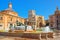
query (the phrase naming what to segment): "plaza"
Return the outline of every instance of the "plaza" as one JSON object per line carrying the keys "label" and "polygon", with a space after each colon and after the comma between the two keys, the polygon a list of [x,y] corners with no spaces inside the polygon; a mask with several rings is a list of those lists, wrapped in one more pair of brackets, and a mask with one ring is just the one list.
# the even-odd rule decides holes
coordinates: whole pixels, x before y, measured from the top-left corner
{"label": "plaza", "polygon": [[[45,3],[48,3],[46,2],[44,3],[45,5],[44,6],[41,6],[40,4],[42,3],[40,1],[37,0],[37,1],[35,2],[35,0],[33,1],[33,0],[31,1],[31,4],[30,1],[29,2],[27,1],[27,2],[25,2],[25,3],[27,3],[28,5],[26,5],[24,6],[24,1],[23,1],[19,3],[19,1],[18,1],[18,4],[16,4],[16,2],[13,2],[12,1],[7,3],[8,4],[8,7],[6,7],[6,9],[2,7],[7,6],[7,5],[4,5],[2,6],[2,2],[1,5],[3,10],[0,10],[0,40],[59,40],[60,39],[60,11],[57,5],[56,10],[55,10],[55,6],[50,3],[53,3],[53,2],[51,2],[48,4],[47,5],[51,4],[50,6],[46,6],[46,4]],[[51,6],[53,6],[53,8],[51,9],[52,12],[52,9],[56,11],[54,13],[53,15],[48,14],[48,13],[52,13],[50,11]],[[50,18],[46,20],[47,17],[47,14],[51,16],[48,16]],[[23,4],[19,4],[23,2]],[[44,9],[42,10],[41,7]],[[34,4],[34,1],[36,4]],[[30,8],[30,7],[33,7],[33,8]],[[20,7],[19,5],[21,5]],[[19,6],[18,8],[17,6]],[[36,9],[35,7],[37,7]],[[33,5],[36,5],[36,6]],[[36,4],[38,4],[36,5]],[[14,7],[16,7],[14,8]],[[21,8],[21,7],[23,7]],[[45,9],[45,8],[47,8]],[[48,9],[46,10],[46,9]],[[25,14],[27,14],[25,15]],[[42,1],[43,2],[43,1]],[[37,2],[37,3],[36,2]],[[40,3],[40,4],[39,4]],[[38,5],[38,6],[37,6]],[[39,5],[40,5],[40,6]],[[46,7],[45,6],[46,6]],[[16,9],[15,8],[16,8]],[[53,8],[54,8],[54,9]],[[42,13],[41,13],[42,12]],[[46,13],[47,13],[47,14]],[[22,15],[22,16],[21,16]]]}

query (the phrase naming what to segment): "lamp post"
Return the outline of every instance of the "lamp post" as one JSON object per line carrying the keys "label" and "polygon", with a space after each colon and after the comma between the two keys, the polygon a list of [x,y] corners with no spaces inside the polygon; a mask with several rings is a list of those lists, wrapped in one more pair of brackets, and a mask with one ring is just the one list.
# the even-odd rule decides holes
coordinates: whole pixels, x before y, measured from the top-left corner
{"label": "lamp post", "polygon": [[36,21],[35,23],[36,20],[34,16],[32,21],[33,25],[33,30],[36,30],[36,25],[35,27]]}
{"label": "lamp post", "polygon": [[28,18],[26,21],[26,26],[28,22]]}
{"label": "lamp post", "polygon": [[28,18],[26,21],[25,32],[27,29]]}
{"label": "lamp post", "polygon": [[36,30],[35,21],[34,22],[34,30]]}

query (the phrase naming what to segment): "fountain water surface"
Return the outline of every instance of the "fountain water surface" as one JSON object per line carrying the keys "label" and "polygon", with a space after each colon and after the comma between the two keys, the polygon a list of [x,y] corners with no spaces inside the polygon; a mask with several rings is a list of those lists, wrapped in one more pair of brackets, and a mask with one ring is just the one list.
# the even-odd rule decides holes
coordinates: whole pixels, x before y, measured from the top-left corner
{"label": "fountain water surface", "polygon": [[41,29],[43,30],[41,31],[46,32],[54,32],[49,28],[51,27],[47,26]]}

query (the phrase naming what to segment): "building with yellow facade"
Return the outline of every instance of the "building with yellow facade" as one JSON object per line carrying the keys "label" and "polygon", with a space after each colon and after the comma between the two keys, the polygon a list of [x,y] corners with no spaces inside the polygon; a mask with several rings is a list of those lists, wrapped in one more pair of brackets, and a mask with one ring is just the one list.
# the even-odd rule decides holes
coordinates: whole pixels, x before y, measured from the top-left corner
{"label": "building with yellow facade", "polygon": [[35,10],[31,10],[27,13],[29,13],[28,16],[28,18],[26,20],[26,24],[31,26],[35,28],[39,28],[44,26],[45,25],[44,16],[40,16],[35,14]]}
{"label": "building with yellow facade", "polygon": [[9,2],[8,9],[1,11],[0,12],[0,30],[10,30],[11,26],[12,28],[16,26],[16,27],[19,26],[19,23],[24,24],[31,26],[35,28],[39,28],[44,26],[45,25],[44,16],[40,16],[35,14],[35,10],[30,10],[28,16],[28,18],[26,19],[19,17],[17,13],[16,12],[12,10],[12,4],[10,3]]}
{"label": "building with yellow facade", "polygon": [[0,29],[3,30],[9,30],[11,25],[12,26],[14,26],[12,27],[17,26],[16,23],[19,22],[23,24],[24,24],[24,21],[25,19],[18,16],[18,14],[12,10],[12,4],[10,3],[9,2],[8,9],[1,11],[0,12]]}
{"label": "building with yellow facade", "polygon": [[41,16],[37,15],[36,18],[36,25],[38,28],[46,26],[45,25],[45,23],[44,16]]}

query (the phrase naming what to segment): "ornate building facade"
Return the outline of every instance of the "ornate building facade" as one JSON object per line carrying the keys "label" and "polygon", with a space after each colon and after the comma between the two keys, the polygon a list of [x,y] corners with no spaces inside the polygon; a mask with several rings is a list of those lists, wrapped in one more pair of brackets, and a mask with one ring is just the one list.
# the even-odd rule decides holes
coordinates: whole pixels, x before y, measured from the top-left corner
{"label": "ornate building facade", "polygon": [[37,15],[36,18],[36,25],[38,28],[46,26],[45,25],[45,23],[44,16],[41,16]]}
{"label": "ornate building facade", "polygon": [[35,14],[35,10],[31,10],[27,13],[29,13],[28,16],[27,20],[26,18],[27,25],[34,26],[35,28],[39,28],[45,25],[44,16],[39,16]]}
{"label": "ornate building facade", "polygon": [[60,30],[60,9],[59,11],[57,6],[55,13],[54,14],[49,16],[49,25],[51,28],[58,29]]}
{"label": "ornate building facade", "polygon": [[0,12],[0,29],[3,30],[9,30],[10,26],[14,26],[12,27],[16,26],[16,23],[17,21],[23,23],[24,25],[24,21],[25,19],[18,16],[18,14],[12,10],[12,5],[13,4],[9,3],[8,9],[4,10]]}

